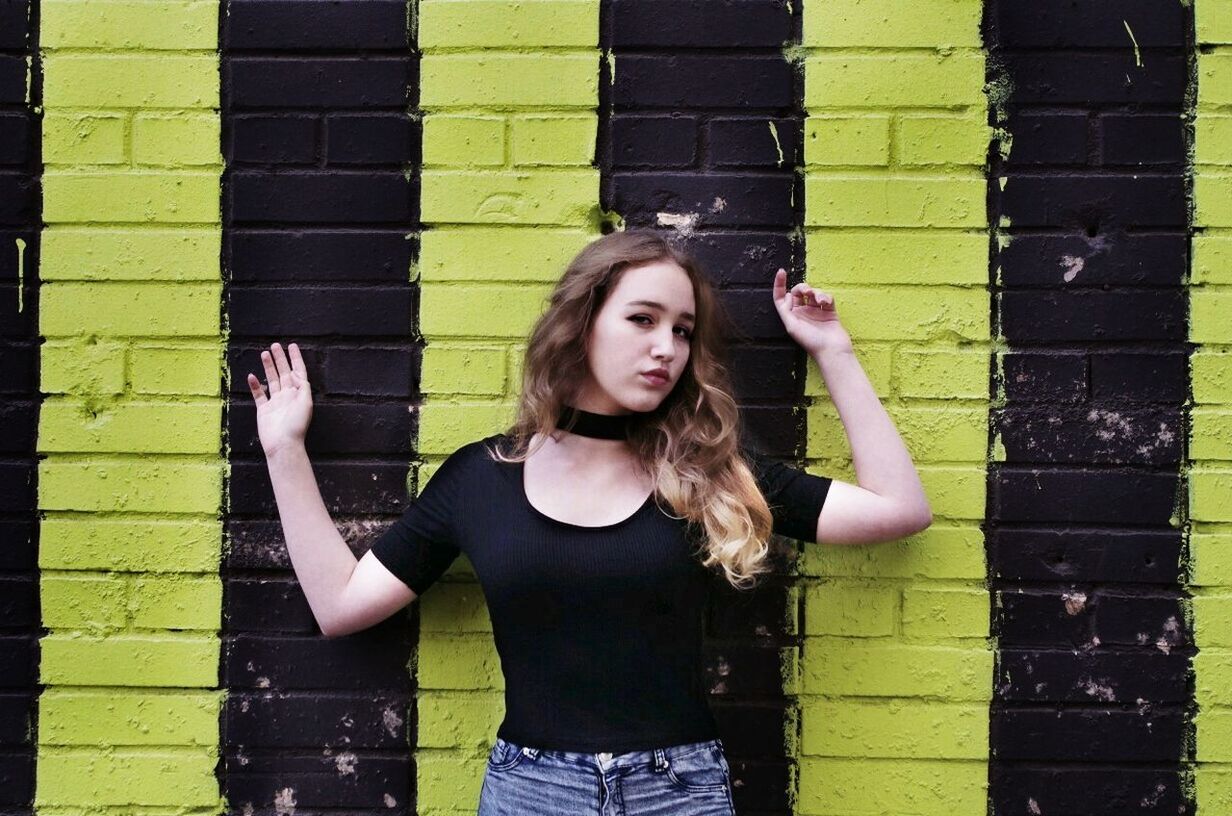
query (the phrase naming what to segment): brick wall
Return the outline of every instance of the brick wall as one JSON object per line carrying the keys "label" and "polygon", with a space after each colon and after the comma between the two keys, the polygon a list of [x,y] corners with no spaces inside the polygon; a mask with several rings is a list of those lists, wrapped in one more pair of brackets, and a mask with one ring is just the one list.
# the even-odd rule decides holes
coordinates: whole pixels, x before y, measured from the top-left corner
{"label": "brick wall", "polygon": [[217,6],[214,2],[43,2],[39,35],[44,69],[42,290],[40,294],[41,389],[46,395],[38,425],[41,589],[42,626],[36,808],[45,813],[175,806],[187,813],[217,812],[218,637],[221,591],[218,576],[222,471],[220,448],[219,196]]}
{"label": "brick wall", "polygon": [[1196,716],[1196,802],[1199,813],[1221,813],[1232,809],[1232,677],[1229,672],[1232,642],[1232,563],[1227,552],[1232,549],[1232,418],[1232,362],[1229,308],[1232,303],[1232,5],[1224,1],[1196,4],[1196,67],[1197,87],[1193,153],[1193,234],[1188,340],[1194,345],[1190,368],[1193,406],[1189,453],[1190,580],[1193,586],[1193,632],[1200,652],[1194,660]]}

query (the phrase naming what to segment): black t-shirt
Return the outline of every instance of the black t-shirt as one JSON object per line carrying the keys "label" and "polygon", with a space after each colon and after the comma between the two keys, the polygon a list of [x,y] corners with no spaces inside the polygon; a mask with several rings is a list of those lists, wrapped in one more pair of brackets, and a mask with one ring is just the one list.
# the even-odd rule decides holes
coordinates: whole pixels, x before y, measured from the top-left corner
{"label": "black t-shirt", "polygon": [[[462,446],[446,459],[400,517],[371,547],[375,556],[419,596],[446,571],[461,551],[467,554],[484,594],[505,681],[505,718],[496,734],[519,744],[551,750],[618,753],[714,739],[718,734],[702,679],[703,613],[712,576],[701,566],[695,529],[652,496],[628,518],[605,526],[582,526],[554,519],[534,508],[525,497],[522,463],[501,463],[488,457],[487,446],[508,441],[499,434]],[[832,480],[779,463],[746,446],[745,453],[774,517],[774,532],[804,541],[815,541],[816,523]]]}

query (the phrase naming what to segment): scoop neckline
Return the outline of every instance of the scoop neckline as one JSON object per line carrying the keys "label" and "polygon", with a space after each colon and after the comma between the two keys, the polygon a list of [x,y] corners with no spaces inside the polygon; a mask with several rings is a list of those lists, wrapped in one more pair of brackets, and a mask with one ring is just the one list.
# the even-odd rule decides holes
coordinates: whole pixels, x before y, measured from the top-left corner
{"label": "scoop neckline", "polygon": [[576,530],[591,531],[598,531],[609,530],[623,526],[631,522],[642,514],[655,501],[655,490],[651,492],[637,509],[627,517],[614,523],[603,525],[581,525],[555,518],[546,514],[533,505],[529,499],[525,486],[525,461],[520,461],[515,473],[517,485],[522,502],[530,511],[535,516],[552,524]]}

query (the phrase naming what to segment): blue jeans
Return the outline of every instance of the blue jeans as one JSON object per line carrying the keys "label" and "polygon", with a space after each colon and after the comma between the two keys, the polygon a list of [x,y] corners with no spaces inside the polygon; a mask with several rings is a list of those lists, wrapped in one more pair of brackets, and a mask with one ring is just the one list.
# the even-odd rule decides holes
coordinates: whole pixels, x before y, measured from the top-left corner
{"label": "blue jeans", "polygon": [[480,795],[478,816],[729,816],[734,816],[730,782],[730,770],[719,739],[619,754],[566,752],[525,747],[498,737],[490,753]]}

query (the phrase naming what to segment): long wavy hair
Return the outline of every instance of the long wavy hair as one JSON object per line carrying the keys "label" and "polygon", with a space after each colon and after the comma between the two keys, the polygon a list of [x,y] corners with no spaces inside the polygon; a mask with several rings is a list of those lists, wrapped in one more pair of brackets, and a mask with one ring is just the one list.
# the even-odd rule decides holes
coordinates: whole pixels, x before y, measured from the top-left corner
{"label": "long wavy hair", "polygon": [[[488,450],[495,461],[523,462],[554,433],[565,406],[573,405],[588,375],[587,346],[594,318],[627,269],[666,260],[679,265],[692,280],[696,310],[688,360],[677,383],[655,410],[636,414],[629,427],[629,443],[640,466],[652,477],[656,504],[670,506],[673,516],[685,520],[706,569],[719,568],[733,587],[744,590],[755,584],[757,574],[769,572],[769,538],[772,531],[772,513],[742,452],[740,416],[725,363],[727,343],[732,328],[711,283],[692,256],[652,230],[614,231],[589,243],[572,259],[550,296],[549,305],[531,331],[525,355],[521,394],[506,450]],[[532,450],[531,441],[537,432],[541,438]]]}

